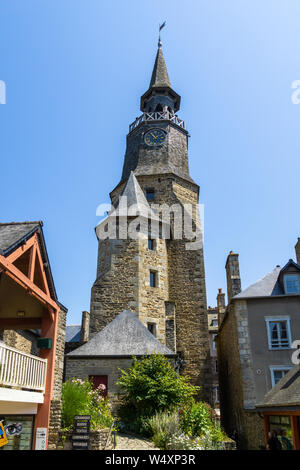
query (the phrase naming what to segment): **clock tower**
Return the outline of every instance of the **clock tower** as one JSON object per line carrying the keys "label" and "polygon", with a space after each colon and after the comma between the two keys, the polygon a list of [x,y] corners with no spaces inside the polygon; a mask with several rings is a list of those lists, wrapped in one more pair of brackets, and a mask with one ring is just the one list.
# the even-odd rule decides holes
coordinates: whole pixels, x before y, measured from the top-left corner
{"label": "clock tower", "polygon": [[[186,237],[178,237],[175,233],[174,224],[186,205],[189,205],[194,228],[199,223],[198,210],[199,186],[194,182],[189,173],[188,156],[188,143],[189,135],[184,122],[176,114],[180,107],[180,96],[172,89],[160,42],[160,40],[149,88],[141,98],[140,108],[142,113],[129,127],[126,144],[126,149],[121,180],[110,194],[113,208],[111,213],[117,213],[121,196],[126,196],[127,206],[134,204],[138,207],[159,207],[163,206],[173,208],[169,221],[170,231],[167,237],[161,234],[155,237],[102,238],[97,226],[96,231],[99,240],[97,276],[91,292],[90,323],[90,336],[95,335],[124,310],[130,310],[135,313],[142,323],[166,346],[177,353],[181,360],[181,373],[187,374],[195,385],[201,386],[202,399],[210,400],[211,385],[210,376],[209,341],[207,315],[205,277],[202,240],[189,250]],[[158,219],[162,220],[159,210],[153,209]]]}

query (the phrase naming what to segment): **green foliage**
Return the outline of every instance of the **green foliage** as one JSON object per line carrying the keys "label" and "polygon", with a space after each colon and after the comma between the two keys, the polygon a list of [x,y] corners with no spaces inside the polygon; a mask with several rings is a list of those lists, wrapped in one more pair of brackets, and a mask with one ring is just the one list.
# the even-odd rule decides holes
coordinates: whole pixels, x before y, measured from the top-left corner
{"label": "green foliage", "polygon": [[192,386],[188,382],[188,378],[180,376],[174,369],[168,360],[163,355],[156,354],[148,356],[144,356],[140,361],[133,357],[133,364],[127,371],[121,370],[122,374],[117,384],[122,387],[125,392],[123,408],[119,411],[123,419],[139,423],[141,419],[149,417],[154,415],[154,413],[167,410],[171,411],[177,408],[183,403],[192,403],[193,396],[197,394],[199,387]]}
{"label": "green foliage", "polygon": [[200,402],[194,402],[191,406],[187,406],[181,410],[180,415],[180,424],[183,431],[186,435],[194,437],[204,435],[210,431],[212,426],[211,413],[210,407],[206,403]]}
{"label": "green foliage", "polygon": [[170,412],[162,412],[158,413],[155,413],[155,415],[148,419],[148,428],[152,436],[152,440],[156,446],[162,449],[166,448],[167,441],[176,433],[178,433],[180,429],[178,413],[176,412],[168,413]]}
{"label": "green foliage", "polygon": [[91,429],[95,430],[110,427],[113,421],[109,403],[107,399],[103,397],[103,390],[100,388],[93,390],[92,383],[87,380],[74,379],[64,382],[62,388],[62,424],[63,428],[68,429],[72,428],[75,415],[91,415]]}
{"label": "green foliage", "polygon": [[194,402],[178,412],[161,412],[157,413],[152,417],[147,420],[148,429],[152,440],[157,447],[164,450],[186,450],[223,449],[224,445],[222,441],[226,441],[227,437],[222,431],[218,423],[214,418],[214,412],[207,403],[198,403]]}
{"label": "green foliage", "polygon": [[213,409],[207,403],[201,402],[194,402],[192,405],[184,407],[180,412],[180,426],[185,435],[192,437],[201,437],[208,436],[212,442],[223,441],[227,439],[226,434],[222,430],[218,422],[215,418],[215,414]]}

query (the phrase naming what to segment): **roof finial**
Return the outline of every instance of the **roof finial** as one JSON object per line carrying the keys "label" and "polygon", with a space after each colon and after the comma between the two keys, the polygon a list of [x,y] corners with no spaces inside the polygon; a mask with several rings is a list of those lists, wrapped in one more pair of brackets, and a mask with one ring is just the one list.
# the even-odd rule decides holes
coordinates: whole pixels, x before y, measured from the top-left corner
{"label": "roof finial", "polygon": [[166,25],[166,21],[165,21],[160,25],[159,23],[159,37],[158,44],[158,48],[161,48],[162,46],[161,38],[160,36],[160,32],[164,27]]}

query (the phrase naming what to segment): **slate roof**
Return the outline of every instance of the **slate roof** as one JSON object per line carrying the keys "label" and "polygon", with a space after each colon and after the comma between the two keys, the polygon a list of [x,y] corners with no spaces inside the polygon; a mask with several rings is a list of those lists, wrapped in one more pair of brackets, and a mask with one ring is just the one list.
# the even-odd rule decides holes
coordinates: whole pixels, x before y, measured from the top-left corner
{"label": "slate roof", "polygon": [[0,223],[0,254],[6,255],[10,251],[11,251],[19,244],[27,239],[37,230],[42,226],[42,221],[36,222],[23,222],[19,223],[15,222],[9,223]]}
{"label": "slate roof", "polygon": [[300,365],[296,365],[267,393],[262,401],[258,406],[259,407],[267,408],[268,407],[281,407],[300,406]]}
{"label": "slate roof", "polygon": [[80,342],[81,332],[81,325],[67,325],[66,327],[66,331],[65,342]]}
{"label": "slate roof", "polygon": [[[106,218],[100,221],[100,223],[96,226],[95,230],[98,238],[100,239],[101,235],[100,236],[101,231],[105,226],[107,224],[110,217],[131,216],[136,217],[140,216],[145,218],[153,220],[160,221],[160,218],[154,212],[151,208],[133,172],[131,171],[130,175],[126,184],[126,185],[121,194],[122,197],[127,197],[126,201],[127,205],[125,206],[126,210],[123,212],[122,208],[122,204],[120,204],[120,198],[117,205],[111,210]],[[161,220],[162,224],[169,225],[169,221]],[[148,236],[148,225],[147,223],[146,231]],[[143,233],[143,227],[141,227],[140,232]],[[153,232],[155,235],[155,230],[153,226]],[[132,211],[129,209],[132,208]]]}
{"label": "slate roof", "polygon": [[150,83],[150,88],[153,87],[170,87],[171,89],[171,85],[166,65],[161,47],[159,47],[157,53],[154,66]]}
{"label": "slate roof", "polygon": [[279,295],[283,295],[284,293],[278,281],[278,279],[281,269],[278,265],[276,268],[261,279],[256,282],[232,298],[235,299],[247,298],[256,297],[272,296]]}
{"label": "slate roof", "polygon": [[135,314],[128,310],[124,310],[111,322],[102,330],[98,333],[89,341],[67,355],[69,357],[92,357],[111,356],[124,357],[139,356],[156,353],[162,354],[168,356],[175,356],[175,353],[159,342],[140,321]]}
{"label": "slate roof", "polygon": [[[151,209],[149,204],[133,172],[131,171],[129,178],[123,191],[122,192],[121,196],[127,198],[127,208],[129,208],[134,205],[137,212],[137,209],[141,215],[147,218],[151,215],[152,217],[157,218],[154,213]],[[114,208],[110,215],[123,215],[118,203],[116,210]]]}

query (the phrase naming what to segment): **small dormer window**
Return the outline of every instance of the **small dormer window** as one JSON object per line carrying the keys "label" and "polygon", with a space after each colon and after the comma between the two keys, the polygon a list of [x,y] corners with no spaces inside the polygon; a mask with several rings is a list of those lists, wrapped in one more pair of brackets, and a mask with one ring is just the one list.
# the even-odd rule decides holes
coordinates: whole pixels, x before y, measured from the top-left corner
{"label": "small dormer window", "polygon": [[299,275],[297,274],[285,274],[284,277],[284,281],[285,293],[288,294],[295,294],[300,293],[300,286]]}

